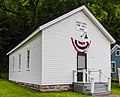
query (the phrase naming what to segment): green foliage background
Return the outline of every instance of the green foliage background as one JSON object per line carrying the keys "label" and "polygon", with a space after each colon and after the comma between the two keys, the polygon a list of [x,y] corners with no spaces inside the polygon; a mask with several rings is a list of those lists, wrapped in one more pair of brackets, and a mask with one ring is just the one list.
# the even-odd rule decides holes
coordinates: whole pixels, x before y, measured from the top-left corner
{"label": "green foliage background", "polygon": [[7,72],[8,70],[8,58],[5,54],[9,51],[24,39],[38,27],[43,24],[68,12],[74,9],[83,5],[86,5],[89,9],[102,24],[115,39],[117,44],[120,44],[120,0],[0,0],[0,72]]}

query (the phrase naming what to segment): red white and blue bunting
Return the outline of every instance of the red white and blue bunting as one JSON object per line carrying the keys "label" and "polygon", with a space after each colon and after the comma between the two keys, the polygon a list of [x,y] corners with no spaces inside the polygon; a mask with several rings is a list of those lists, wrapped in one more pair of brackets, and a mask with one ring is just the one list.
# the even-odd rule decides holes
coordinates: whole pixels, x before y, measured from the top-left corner
{"label": "red white and blue bunting", "polygon": [[89,42],[87,41],[81,42],[81,41],[74,39],[71,37],[71,40],[74,47],[77,52],[85,52],[89,49],[91,42],[90,40]]}

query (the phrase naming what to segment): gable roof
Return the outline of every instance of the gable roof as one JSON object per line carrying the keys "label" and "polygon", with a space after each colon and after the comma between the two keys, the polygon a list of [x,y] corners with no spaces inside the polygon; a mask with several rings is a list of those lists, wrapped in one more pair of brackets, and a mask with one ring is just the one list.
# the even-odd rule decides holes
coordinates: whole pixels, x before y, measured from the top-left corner
{"label": "gable roof", "polygon": [[120,47],[117,43],[111,50],[111,54],[118,48],[120,48]]}
{"label": "gable roof", "polygon": [[86,7],[87,6],[82,5],[84,6],[82,6],[67,13],[49,22],[41,26],[31,34],[24,40],[14,48],[6,54],[9,55],[10,54],[17,49],[25,43],[30,39],[33,37],[42,30],[60,21],[76,13],[80,11],[83,11],[89,18],[101,31],[105,37],[109,40],[111,44],[114,44],[115,42],[115,40],[108,32],[101,24],[93,15]]}

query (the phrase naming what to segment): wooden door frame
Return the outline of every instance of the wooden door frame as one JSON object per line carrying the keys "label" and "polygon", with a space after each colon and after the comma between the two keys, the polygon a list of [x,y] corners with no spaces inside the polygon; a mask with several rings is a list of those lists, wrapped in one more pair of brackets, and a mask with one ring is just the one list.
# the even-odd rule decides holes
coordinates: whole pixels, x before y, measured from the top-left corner
{"label": "wooden door frame", "polygon": [[87,69],[87,53],[85,53],[77,52],[77,71],[81,69],[78,69],[78,57],[79,55],[84,56],[85,56],[85,69]]}
{"label": "wooden door frame", "polygon": [[[80,74],[78,71],[83,69],[87,69],[87,53],[83,53],[77,52],[77,76],[77,81],[82,81],[83,77],[82,75],[80,79],[78,77],[79,75],[78,74]],[[85,56],[85,68],[78,68],[78,57],[79,55],[84,56]],[[87,77],[86,75],[86,79],[87,81]],[[82,73],[82,72],[81,71],[81,73]]]}

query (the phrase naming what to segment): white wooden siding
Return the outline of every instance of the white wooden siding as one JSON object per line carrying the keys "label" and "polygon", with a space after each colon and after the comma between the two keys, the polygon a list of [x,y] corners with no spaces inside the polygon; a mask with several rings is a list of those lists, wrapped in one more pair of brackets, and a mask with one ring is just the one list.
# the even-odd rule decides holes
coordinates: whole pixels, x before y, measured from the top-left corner
{"label": "white wooden siding", "polygon": [[[41,75],[42,71],[42,36],[41,32],[40,32],[26,43],[23,45],[13,53],[11,55],[10,53],[9,60],[9,80],[23,82],[29,83],[38,84],[40,85],[42,80],[41,81],[42,77],[42,73]],[[27,48],[30,48],[30,71],[27,71]],[[19,71],[18,66],[19,66],[18,62],[18,58],[20,52],[21,54],[22,61],[21,64],[21,72],[17,72]],[[15,59],[15,66],[14,73],[12,69],[13,69],[12,59],[13,55]]]}
{"label": "white wooden siding", "polygon": [[[110,59],[110,43],[107,39],[88,17],[81,11],[69,17],[68,17],[61,21],[43,30],[42,39],[42,62],[42,84],[71,84],[73,81],[73,75],[72,71],[75,70],[77,70],[77,54],[71,42],[71,37],[78,39],[80,39],[80,37],[81,33],[75,29],[75,25],[76,21],[84,22],[87,23],[88,27],[87,30],[88,36],[92,42],[92,43],[89,50],[88,51],[88,62],[87,60],[88,65],[88,69],[91,69],[91,67],[92,66],[94,66],[94,68],[92,68],[93,69],[96,70],[101,69],[110,77],[111,70]],[[95,76],[97,81],[97,74],[92,75]],[[102,79],[105,81],[107,81],[106,77]],[[92,62],[90,58],[93,58],[91,59],[95,62]]]}
{"label": "white wooden siding", "polygon": [[[91,69],[91,67],[94,66],[92,69],[96,70],[100,69],[104,70],[102,71],[105,72],[106,75],[110,77],[111,75],[111,71],[110,58],[111,60],[110,55],[110,43],[107,39],[101,32],[97,27],[96,29],[96,27],[92,22],[88,22],[90,23],[88,24],[92,26],[88,27],[88,35],[91,39],[92,41],[91,46],[88,52],[88,69]],[[98,79],[99,74],[98,73],[94,73],[94,77],[97,81]],[[103,77],[102,79],[103,81],[107,81],[107,80],[106,78],[102,76]],[[89,60],[92,56],[93,60],[94,61],[89,62]]]}
{"label": "white wooden siding", "polygon": [[[87,31],[89,39],[92,41],[90,48],[87,53],[87,68],[89,69],[96,70],[101,69],[110,77],[111,72],[110,53],[110,42],[101,32],[87,16],[81,11],[80,11],[48,27],[44,29],[43,29],[42,33],[40,32],[23,45],[18,49],[9,55],[9,80],[24,82],[42,85],[61,84],[72,84],[73,80],[73,70],[77,70],[77,53],[74,48],[71,41],[71,37],[78,39],[80,39],[80,35],[84,33],[81,33],[75,29],[76,21],[81,22],[87,23]],[[30,48],[30,71],[26,71],[27,69],[27,59],[26,61],[27,55],[27,48]],[[17,72],[19,71],[18,66],[19,66],[18,61],[18,56],[20,52],[22,57],[21,68],[21,72]],[[13,69],[12,58],[14,56],[15,63],[14,72]],[[98,75],[99,74],[96,73],[92,74],[95,78],[95,80],[98,80]],[[103,77],[102,80],[107,81],[107,79]]]}

